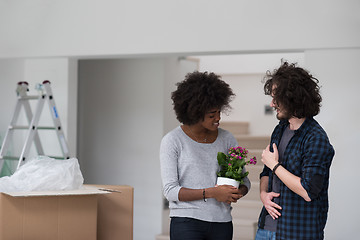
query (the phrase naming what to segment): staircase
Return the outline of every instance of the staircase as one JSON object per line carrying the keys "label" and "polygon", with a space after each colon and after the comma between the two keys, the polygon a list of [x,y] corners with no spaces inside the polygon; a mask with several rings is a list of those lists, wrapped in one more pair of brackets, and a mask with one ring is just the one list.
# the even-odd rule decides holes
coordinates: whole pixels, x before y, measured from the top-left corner
{"label": "staircase", "polygon": [[[221,122],[221,128],[228,130],[234,135],[238,142],[239,146],[246,148],[249,152],[248,157],[256,156],[257,160],[257,165],[247,165],[246,169],[250,172],[248,176],[251,182],[251,189],[247,195],[236,203],[232,205],[232,211],[234,231],[233,238],[235,240],[254,240],[256,231],[258,216],[259,216],[262,205],[259,195],[259,175],[263,168],[263,164],[261,161],[261,155],[264,148],[270,143],[270,136],[251,136],[248,131],[249,127],[249,123],[245,122]],[[156,236],[156,240],[169,240],[169,226],[170,222],[169,215],[169,208],[164,208],[162,216],[163,216],[162,227],[163,231],[162,234]]]}

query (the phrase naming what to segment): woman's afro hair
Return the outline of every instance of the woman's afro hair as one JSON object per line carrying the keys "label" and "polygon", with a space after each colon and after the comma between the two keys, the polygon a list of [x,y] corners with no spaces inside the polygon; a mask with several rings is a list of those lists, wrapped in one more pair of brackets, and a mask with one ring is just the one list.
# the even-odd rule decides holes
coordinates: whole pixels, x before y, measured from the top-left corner
{"label": "woman's afro hair", "polygon": [[171,93],[171,98],[173,101],[173,105],[176,116],[179,121],[184,124],[189,125],[195,124],[204,119],[205,114],[210,110],[216,108],[220,109],[223,111],[231,108],[229,104],[232,99],[235,95],[229,85],[219,78],[221,77],[213,73],[195,71],[186,75],[184,80],[176,84],[178,89]]}

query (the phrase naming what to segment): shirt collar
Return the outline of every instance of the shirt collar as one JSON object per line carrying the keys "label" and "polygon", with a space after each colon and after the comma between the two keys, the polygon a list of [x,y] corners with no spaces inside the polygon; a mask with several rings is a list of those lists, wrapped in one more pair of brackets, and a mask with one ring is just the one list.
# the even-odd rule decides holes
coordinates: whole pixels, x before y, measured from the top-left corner
{"label": "shirt collar", "polygon": [[[307,117],[303,123],[300,127],[299,129],[295,130],[294,134],[300,134],[305,131],[307,131],[312,124],[315,120],[314,121],[313,117]],[[279,124],[282,130],[284,130],[289,124],[288,120],[280,120],[280,122]]]}
{"label": "shirt collar", "polygon": [[300,127],[300,128],[295,131],[295,134],[301,134],[302,132],[306,132],[310,127],[314,121],[313,117],[307,117],[303,123]]}

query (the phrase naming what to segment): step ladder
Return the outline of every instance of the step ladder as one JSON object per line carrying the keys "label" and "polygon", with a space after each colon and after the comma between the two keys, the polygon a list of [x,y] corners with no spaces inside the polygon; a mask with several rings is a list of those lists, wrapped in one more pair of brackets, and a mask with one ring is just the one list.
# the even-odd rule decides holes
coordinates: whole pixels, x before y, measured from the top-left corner
{"label": "step ladder", "polygon": [[[55,130],[58,138],[63,156],[51,156],[52,158],[59,159],[70,159],[68,147],[61,124],[50,85],[51,85],[50,81],[46,80],[41,84],[37,84],[36,88],[40,95],[31,96],[27,95],[29,83],[25,82],[19,82],[16,89],[17,95],[17,102],[15,108],[15,110],[4,138],[0,151],[0,171],[3,167],[5,160],[18,160],[17,170],[27,158],[30,150],[31,144],[34,142],[36,150],[38,155],[44,155],[44,151],[39,137],[38,130]],[[6,156],[10,141],[13,137],[14,130],[27,130],[26,138],[19,157],[11,156]],[[46,100],[49,106],[54,125],[55,126],[42,127],[38,126],[41,113],[45,103]],[[29,125],[25,126],[16,125],[20,112],[22,106],[23,106]],[[33,116],[29,100],[36,100],[37,102],[35,111]]]}

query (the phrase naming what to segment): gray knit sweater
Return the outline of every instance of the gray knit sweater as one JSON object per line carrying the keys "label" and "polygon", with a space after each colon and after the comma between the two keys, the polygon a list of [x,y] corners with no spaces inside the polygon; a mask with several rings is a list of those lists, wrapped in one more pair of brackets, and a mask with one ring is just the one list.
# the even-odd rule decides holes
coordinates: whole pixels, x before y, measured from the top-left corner
{"label": "gray knit sweater", "polygon": [[[193,140],[184,133],[180,126],[179,126],[164,136],[161,143],[160,152],[161,173],[163,186],[163,194],[169,202],[170,212],[170,217],[188,217],[211,222],[227,222],[232,221],[231,212],[231,205],[220,202],[213,198],[209,199],[205,202],[202,200],[191,201],[185,202],[178,199],[179,190],[183,187],[193,189],[201,189],[215,186],[217,177],[216,173],[219,169],[217,158],[217,153],[222,152],[227,153],[228,148],[237,146],[238,144],[236,140],[231,133],[220,128],[218,130],[218,137],[212,144],[200,143]],[[247,177],[244,181],[250,191],[250,182]]]}

